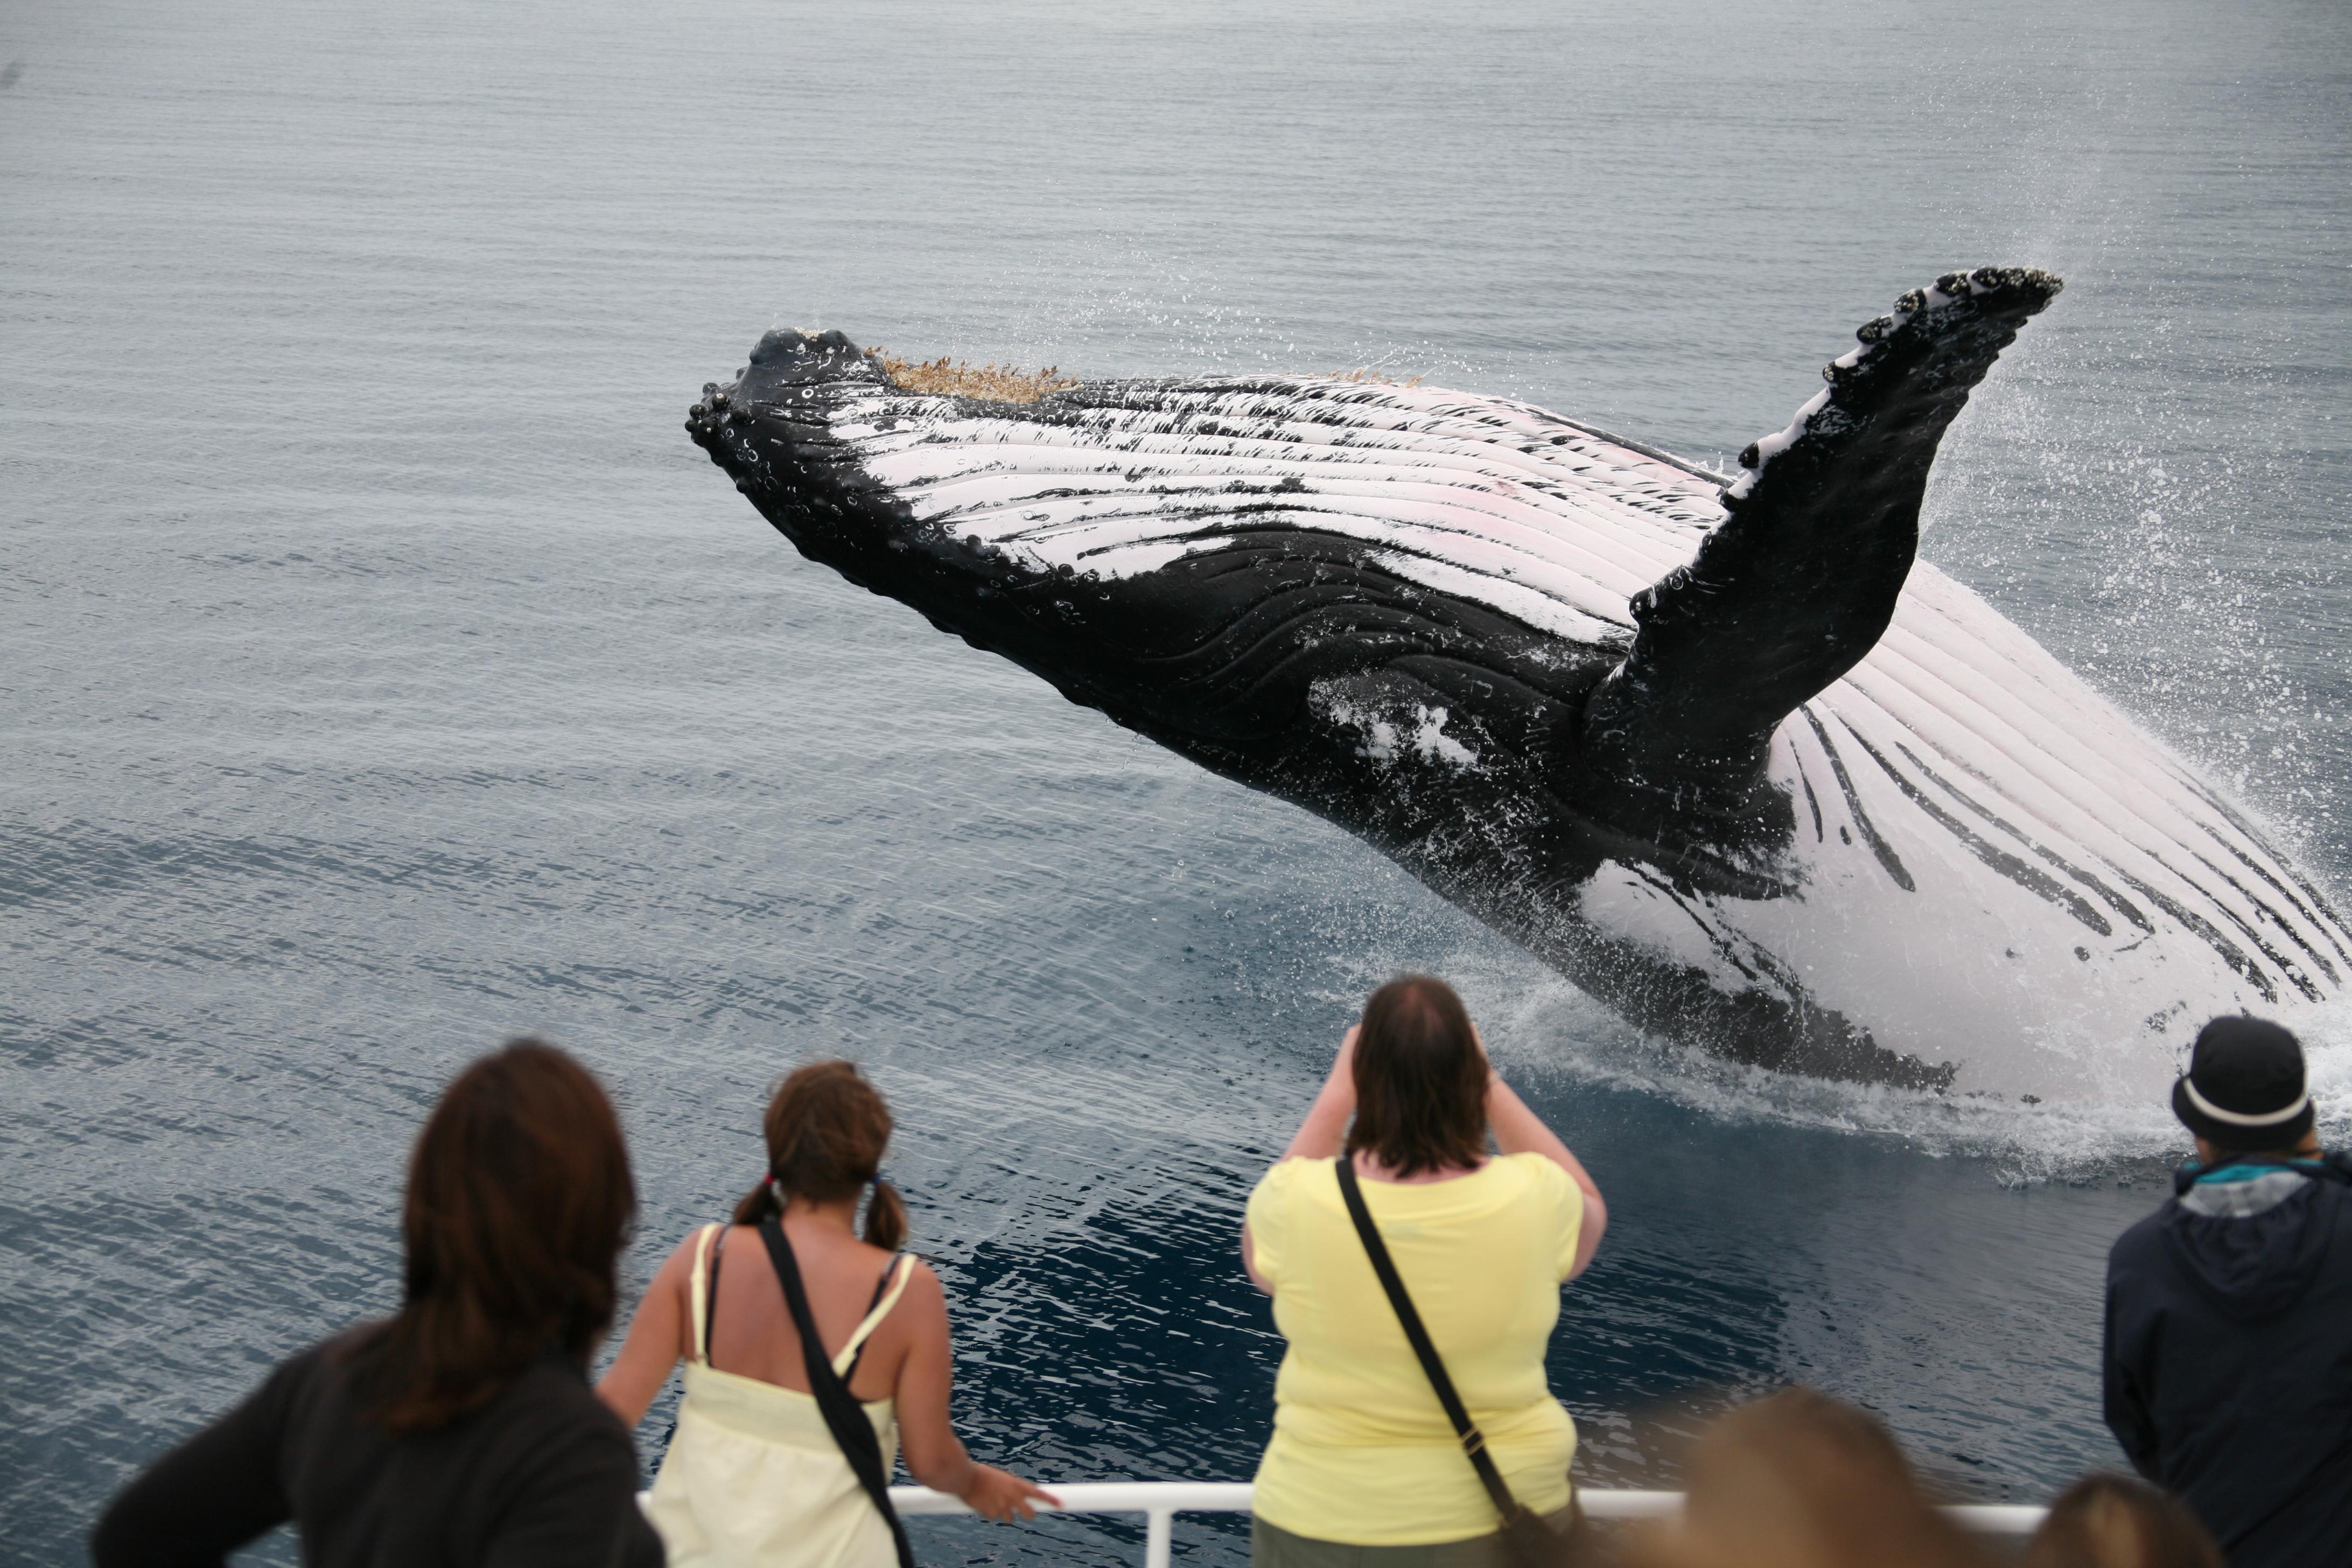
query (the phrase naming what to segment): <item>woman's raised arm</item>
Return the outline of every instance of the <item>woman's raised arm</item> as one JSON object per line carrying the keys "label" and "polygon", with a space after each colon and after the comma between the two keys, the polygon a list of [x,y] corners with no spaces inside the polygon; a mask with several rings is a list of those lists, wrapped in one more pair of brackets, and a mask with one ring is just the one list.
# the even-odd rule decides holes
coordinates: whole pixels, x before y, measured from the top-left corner
{"label": "woman's raised arm", "polygon": [[685,1302],[694,1247],[700,1233],[692,1231],[658,1269],[641,1299],[618,1358],[596,1385],[597,1394],[634,1430],[681,1358],[688,1354]]}
{"label": "woman's raised arm", "polygon": [[1294,1158],[1329,1159],[1341,1152],[1357,1102],[1354,1071],[1354,1052],[1361,1026],[1351,1026],[1347,1031],[1325,1082],[1300,1125],[1276,1163]]}
{"label": "woman's raised arm", "polygon": [[1504,1153],[1538,1152],[1562,1168],[1580,1192],[1584,1201],[1576,1251],[1568,1278],[1574,1279],[1591,1264],[1607,1224],[1607,1208],[1596,1184],[1574,1153],[1491,1068],[1486,1107],[1496,1147]]}
{"label": "woman's raised arm", "polygon": [[[1276,1163],[1295,1158],[1327,1159],[1341,1153],[1357,1102],[1354,1077],[1354,1052],[1361,1026],[1349,1026],[1320,1091]],[[1257,1289],[1271,1295],[1271,1284],[1256,1271],[1253,1240],[1246,1219],[1242,1229],[1241,1248],[1245,1273]]]}

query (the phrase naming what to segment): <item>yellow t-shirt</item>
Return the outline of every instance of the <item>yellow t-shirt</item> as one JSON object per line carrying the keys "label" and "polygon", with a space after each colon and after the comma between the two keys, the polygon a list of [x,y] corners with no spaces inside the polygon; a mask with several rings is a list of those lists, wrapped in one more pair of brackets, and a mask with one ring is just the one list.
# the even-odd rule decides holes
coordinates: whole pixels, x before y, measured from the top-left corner
{"label": "yellow t-shirt", "polygon": [[[1273,1287],[1275,1321],[1289,1344],[1277,1377],[1275,1434],[1255,1477],[1255,1512],[1297,1535],[1355,1545],[1411,1545],[1463,1540],[1493,1532],[1501,1524],[1400,1325],[1344,1206],[1332,1161],[1295,1159],[1276,1165],[1255,1189],[1246,1206],[1256,1269]],[[1541,1514],[1567,1506],[1576,1429],[1546,1384],[1543,1357],[1559,1310],[1559,1287],[1572,1264],[1582,1215],[1582,1195],[1559,1166],[1538,1153],[1499,1156],[1471,1175],[1429,1184],[1361,1183],[1366,1204],[1445,1366],[1517,1500]]]}

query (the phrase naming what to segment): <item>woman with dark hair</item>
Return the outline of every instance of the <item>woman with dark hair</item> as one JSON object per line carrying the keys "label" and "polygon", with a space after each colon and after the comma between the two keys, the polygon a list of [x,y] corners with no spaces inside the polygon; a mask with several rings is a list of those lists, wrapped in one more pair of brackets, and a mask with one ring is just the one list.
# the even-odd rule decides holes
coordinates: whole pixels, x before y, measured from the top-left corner
{"label": "woman with dark hair", "polygon": [[320,1344],[283,1363],[243,1405],[167,1455],[118,1495],[90,1543],[97,1568],[177,1568],[223,1564],[230,1552],[282,1521],[295,1522],[309,1568],[433,1564],[449,1568],[556,1568],[575,1563],[659,1568],[662,1549],[635,1506],[636,1462],[631,1434],[590,1391],[585,1362],[611,1322],[616,1295],[615,1263],[634,1221],[635,1197],[625,1145],[611,1104],[594,1079],[562,1051],[521,1040],[470,1065],[447,1088],[415,1145],[401,1219],[405,1258],[404,1302],[397,1315]]}
{"label": "woman with dark hair", "polygon": [[[1605,1226],[1605,1206],[1580,1163],[1496,1074],[1457,995],[1439,979],[1409,974],[1380,988],[1344,1040],[1324,1087],[1287,1148],[1250,1196],[1241,1246],[1249,1278],[1273,1296],[1275,1319],[1289,1345],[1276,1379],[1275,1431],[1255,1479],[1253,1562],[1262,1568],[1486,1568],[1505,1563],[1529,1531],[1567,1527],[1574,1424],[1547,1388],[1542,1357],[1559,1313],[1559,1287],[1589,1265]],[[1459,1419],[1435,1385],[1432,1358],[1459,1403]],[[1412,1342],[1407,1310],[1429,1346],[1429,1360]]]}
{"label": "woman with dark hair", "polygon": [[[909,1473],[992,1519],[1033,1516],[1032,1500],[1056,1501],[1029,1482],[970,1458],[950,1423],[951,1359],[945,1295],[933,1271],[904,1252],[905,1210],[879,1167],[894,1124],[883,1099],[849,1062],[827,1061],[799,1068],[777,1089],[764,1116],[767,1171],[736,1207],[730,1226],[709,1224],[686,1237],[647,1288],[620,1355],[597,1391],[633,1426],[682,1359],[687,1364],[677,1426],[648,1502],[673,1568],[794,1564],[796,1568],[906,1568],[912,1561],[886,1489],[900,1439]],[[870,1189],[863,1241],[856,1236],[857,1207]]]}

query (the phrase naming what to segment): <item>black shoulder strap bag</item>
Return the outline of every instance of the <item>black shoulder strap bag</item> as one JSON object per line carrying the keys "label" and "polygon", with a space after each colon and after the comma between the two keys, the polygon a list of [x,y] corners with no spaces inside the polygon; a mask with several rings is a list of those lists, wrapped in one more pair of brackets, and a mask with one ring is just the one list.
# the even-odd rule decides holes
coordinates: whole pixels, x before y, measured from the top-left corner
{"label": "black shoulder strap bag", "polygon": [[1471,1418],[1418,1314],[1365,1203],[1350,1154],[1342,1152],[1335,1166],[1342,1196],[1370,1261],[1411,1345],[1501,1520],[1504,1549],[1514,1568],[1562,1568],[1580,1560],[1582,1533],[1580,1510],[1572,1514],[1569,1530],[1557,1531],[1515,1498],[1486,1447],[1486,1440]]}
{"label": "black shoulder strap bag", "polygon": [[879,1438],[863,1407],[832,1367],[819,1337],[794,1255],[778,1220],[772,1215],[759,1226],[801,1341],[811,1390],[827,1426],[857,1479],[891,1530],[899,1568],[914,1568],[912,1553],[903,1525],[891,1502]]}

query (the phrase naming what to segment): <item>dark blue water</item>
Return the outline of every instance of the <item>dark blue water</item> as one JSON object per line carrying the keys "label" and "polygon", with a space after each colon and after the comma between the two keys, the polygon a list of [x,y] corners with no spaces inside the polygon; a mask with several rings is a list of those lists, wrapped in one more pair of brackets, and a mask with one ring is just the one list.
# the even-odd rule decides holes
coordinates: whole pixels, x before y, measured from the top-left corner
{"label": "dark blue water", "polygon": [[[980,1453],[1049,1478],[1246,1477],[1265,1431],[1276,1342],[1232,1254],[1241,1199],[1304,1105],[1363,993],[1407,964],[1456,975],[1504,1059],[1597,1173],[1613,1225],[1552,1350],[1593,1482],[1668,1479],[1673,1434],[1726,1394],[1801,1377],[1879,1409],[1957,1496],[2032,1499],[2112,1454],[2095,1409],[2098,1279],[2107,1238],[2152,1203],[2175,1136],[2159,1106],[2021,1112],[1771,1081],[1659,1051],[1332,827],[1201,773],[791,553],[683,438],[684,406],[771,324],[837,325],[898,351],[1116,372],[1369,366],[1532,399],[1707,460],[1782,424],[1856,323],[1950,266],[2026,261],[2071,279],[1947,443],[1926,549],[2275,821],[2338,889],[2352,868],[2344,511],[2352,479],[2351,18],[2333,3],[1828,5],[1788,19],[1721,0],[1640,6],[1181,5],[319,5],[16,0],[0,17],[0,1561],[62,1562],[126,1472],[240,1394],[276,1357],[394,1300],[394,1209],[407,1141],[450,1069],[508,1033],[543,1030],[593,1063],[624,1103],[646,1200],[632,1279],[751,1179],[763,1088],[793,1063],[839,1053],[866,1063],[901,1117],[891,1168],[953,1293],[964,1426]],[[1035,1533],[927,1524],[926,1556],[1129,1561],[1134,1530],[1068,1520]],[[2319,1040],[2332,1127],[2352,1108],[2352,1025]],[[1179,1545],[1232,1563],[1237,1537],[1188,1523]]]}

